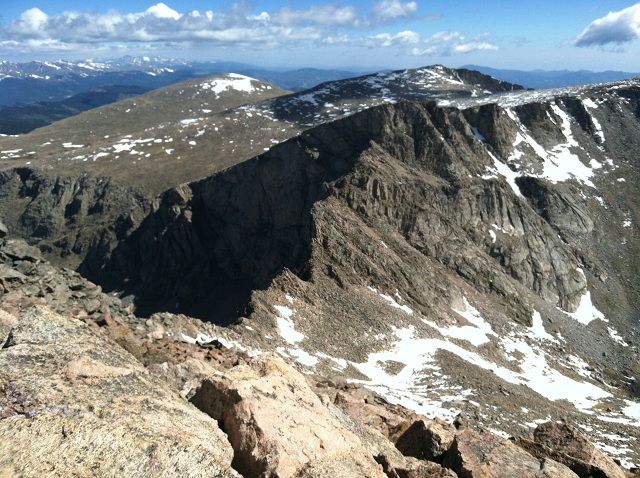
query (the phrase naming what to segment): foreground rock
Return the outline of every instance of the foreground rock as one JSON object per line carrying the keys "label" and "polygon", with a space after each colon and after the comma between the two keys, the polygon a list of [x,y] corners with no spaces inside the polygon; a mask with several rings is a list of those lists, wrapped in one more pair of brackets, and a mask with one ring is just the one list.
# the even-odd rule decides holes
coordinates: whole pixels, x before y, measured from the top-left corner
{"label": "foreground rock", "polygon": [[409,428],[414,421],[420,420],[420,416],[401,407],[395,407],[366,389],[348,383],[335,393],[334,402],[343,412],[358,424],[374,429],[393,442]]}
{"label": "foreground rock", "polygon": [[[193,407],[167,386],[152,376],[128,353],[92,330],[89,326],[76,319],[63,317],[44,307],[36,307],[19,317],[14,317],[9,339],[0,352],[0,476],[133,476],[238,477],[231,467],[233,450],[215,421]],[[3,323],[11,321],[5,311]]]}
{"label": "foreground rock", "polygon": [[581,477],[625,478],[626,474],[613,460],[595,447],[584,435],[579,429],[566,423],[548,422],[538,426],[534,433],[534,441],[519,440],[518,444],[536,456],[548,456],[566,465]]}
{"label": "foreground rock", "polygon": [[245,477],[277,476],[281,478],[294,477],[385,477],[382,469],[365,449],[356,435],[345,429],[337,418],[333,416],[312,390],[303,376],[289,367],[279,359],[268,359],[255,362],[251,366],[243,365],[233,368],[226,373],[206,379],[192,398],[192,403],[220,422],[235,450],[234,467]]}

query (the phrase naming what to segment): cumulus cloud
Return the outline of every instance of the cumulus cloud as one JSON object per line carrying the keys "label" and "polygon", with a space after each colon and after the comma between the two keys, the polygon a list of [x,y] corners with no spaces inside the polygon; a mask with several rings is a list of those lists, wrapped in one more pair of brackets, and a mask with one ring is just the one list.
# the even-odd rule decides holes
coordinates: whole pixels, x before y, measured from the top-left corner
{"label": "cumulus cloud", "polygon": [[182,15],[165,4],[163,3],[159,3],[147,9],[147,13],[148,13],[158,18],[162,18],[175,20],[179,20]]}
{"label": "cumulus cloud", "polygon": [[483,37],[467,39],[461,32],[442,32],[426,37],[412,30],[366,35],[366,30],[398,21],[415,13],[418,8],[416,1],[378,0],[369,11],[362,11],[349,4],[319,4],[300,9],[286,7],[271,11],[254,11],[249,3],[240,3],[220,11],[207,10],[179,11],[164,3],[158,3],[141,12],[125,13],[110,11],[103,13],[71,11],[50,15],[38,8],[27,9],[15,20],[0,30],[0,48],[7,50],[44,51],[101,51],[119,49],[135,44],[144,49],[185,46],[201,44],[225,46],[249,46],[253,48],[270,48],[303,44],[328,45],[341,45],[345,47],[396,48],[399,54],[427,55],[438,56],[461,54],[482,50],[494,50],[498,48]]}
{"label": "cumulus cloud", "polygon": [[394,35],[387,33],[382,33],[367,37],[365,40],[369,47],[388,47],[401,44],[415,44],[420,43],[421,37],[418,33],[408,30],[406,31],[402,31]]}
{"label": "cumulus cloud", "polygon": [[449,32],[438,32],[425,39],[421,47],[416,47],[412,49],[412,54],[416,56],[449,56],[459,54],[465,54],[478,51],[494,51],[499,49],[498,46],[485,40],[484,35],[470,39],[467,39],[463,33],[454,31]]}
{"label": "cumulus cloud", "polygon": [[20,35],[36,37],[42,33],[42,29],[46,24],[49,19],[48,15],[38,8],[32,8],[25,11],[20,15],[19,19],[10,26],[9,30]]}
{"label": "cumulus cloud", "polygon": [[337,7],[328,5],[324,6],[312,7],[305,10],[293,10],[288,8],[284,8],[269,17],[275,23],[292,26],[302,23],[307,23],[325,25],[341,25],[356,24],[359,22],[358,15],[356,8],[351,6]]}
{"label": "cumulus cloud", "polygon": [[629,7],[619,11],[610,12],[606,15],[591,22],[581,33],[575,41],[575,45],[581,47],[612,44],[622,44],[640,38],[640,2]]}
{"label": "cumulus cloud", "polygon": [[360,20],[356,8],[351,6],[338,7],[327,5],[298,10],[286,8],[271,12],[252,13],[245,4],[236,5],[225,11],[203,11],[179,12],[164,3],[159,3],[142,12],[125,14],[115,11],[104,13],[94,13],[70,11],[51,16],[37,8],[28,9],[17,19],[0,31],[0,41],[23,43],[37,39],[70,44],[84,44],[118,42],[213,42],[229,44],[272,44],[280,42],[300,40],[317,40],[328,34],[336,35],[329,28],[356,26]]}
{"label": "cumulus cloud", "polygon": [[387,33],[383,33],[366,37],[365,42],[370,47],[389,47],[405,45],[412,45],[411,54],[418,56],[449,56],[459,54],[465,54],[477,51],[498,50],[498,46],[486,40],[484,35],[470,39],[460,32],[439,32],[425,38],[413,31],[403,31],[394,35]]}
{"label": "cumulus cloud", "polygon": [[418,8],[416,1],[407,2],[403,2],[399,0],[380,0],[374,5],[373,12],[376,18],[383,20],[391,20],[408,16],[416,12]]}

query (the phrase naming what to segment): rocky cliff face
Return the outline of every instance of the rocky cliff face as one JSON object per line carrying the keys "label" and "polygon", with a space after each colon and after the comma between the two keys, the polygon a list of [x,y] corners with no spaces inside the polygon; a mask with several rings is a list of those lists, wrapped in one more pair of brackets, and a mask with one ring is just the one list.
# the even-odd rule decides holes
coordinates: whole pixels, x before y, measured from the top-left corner
{"label": "rocky cliff face", "polygon": [[234,326],[253,347],[273,349],[310,370],[351,377],[398,402],[425,413],[453,414],[462,411],[475,421],[510,433],[549,417],[570,417],[602,439],[602,446],[617,446],[620,457],[631,463],[638,458],[635,442],[637,438],[637,334],[634,324],[639,298],[635,268],[637,191],[635,187],[639,89],[635,82],[546,96],[526,92],[507,95],[492,105],[486,100],[451,108],[423,102],[386,105],[310,130],[260,156],[204,180],[168,191],[139,229],[120,245],[100,273],[109,287],[134,295],[142,313],[164,310],[182,311],[218,323],[242,322]]}
{"label": "rocky cliff face", "polygon": [[133,188],[121,185],[109,178],[83,175],[77,177],[61,176],[31,168],[19,168],[0,172],[0,214],[13,235],[21,237],[38,246],[46,254],[57,262],[71,268],[78,268],[90,276],[97,266],[96,260],[103,261],[117,243],[124,240],[150,211],[150,200],[141,192]]}
{"label": "rocky cliff face", "polygon": [[[135,285],[140,301],[164,307],[171,302],[191,304],[215,290],[215,284],[237,281],[253,289],[265,287],[285,267],[306,278],[324,263],[325,268],[336,267],[335,260],[351,264],[350,282],[361,283],[372,274],[356,260],[327,256],[332,251],[321,245],[338,236],[352,236],[360,227],[356,224],[342,231],[323,231],[325,226],[334,228],[333,220],[345,224],[349,215],[375,228],[397,234],[409,247],[440,263],[485,291],[517,298],[512,279],[568,312],[575,311],[587,287],[580,257],[557,232],[575,236],[592,232],[588,200],[580,196],[577,189],[513,171],[515,178],[502,175],[492,150],[500,152],[500,138],[480,142],[474,121],[492,114],[493,104],[470,112],[429,104],[407,103],[395,106],[386,106],[316,129],[257,158],[205,180],[174,189],[164,195],[159,206],[127,244],[120,246],[115,276]],[[484,129],[497,128],[512,144],[518,134],[514,119],[496,118],[508,124],[502,127],[477,123]],[[124,275],[117,268],[126,267]],[[162,296],[169,302],[160,304]]]}

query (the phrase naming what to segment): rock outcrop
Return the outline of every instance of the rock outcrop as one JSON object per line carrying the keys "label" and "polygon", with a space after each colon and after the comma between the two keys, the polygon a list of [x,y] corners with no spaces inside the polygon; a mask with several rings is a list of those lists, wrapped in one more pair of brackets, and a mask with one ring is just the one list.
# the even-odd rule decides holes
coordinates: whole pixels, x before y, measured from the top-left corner
{"label": "rock outcrop", "polygon": [[282,478],[319,476],[352,477],[385,477],[380,467],[366,451],[357,436],[345,429],[311,389],[303,376],[293,370],[280,359],[268,359],[232,368],[217,376],[206,379],[191,399],[192,403],[218,421],[227,434],[235,450],[234,467],[245,477],[277,476]]}
{"label": "rock outcrop", "polygon": [[445,454],[453,444],[456,434],[455,428],[451,425],[445,422],[438,420],[429,421],[425,420],[416,420],[396,441],[396,447],[405,455],[436,462],[442,462]]}
{"label": "rock outcrop", "polygon": [[50,259],[57,263],[74,269],[79,268],[82,273],[89,276],[95,273],[117,243],[124,240],[150,211],[151,200],[140,190],[119,184],[107,177],[99,177],[82,174],[77,177],[55,175],[47,171],[25,167],[0,172],[0,215],[16,237],[20,237],[37,246]]}
{"label": "rock outcrop", "polygon": [[0,244],[0,293],[3,309],[17,313],[23,306],[34,305],[44,305],[54,311],[66,316],[73,316],[101,324],[111,319],[122,320],[132,315],[130,309],[117,298],[104,294],[100,287],[90,282],[77,273],[69,269],[56,267],[44,259],[41,253],[36,247],[30,246],[21,240],[9,239]]}
{"label": "rock outcrop", "polygon": [[115,473],[131,476],[209,476],[232,477],[238,476],[230,467],[234,451],[215,421],[191,406],[174,391],[151,375],[130,354],[90,329],[88,325],[74,318],[62,317],[41,305],[13,319],[10,336],[0,352],[0,473],[4,476],[111,476]]}
{"label": "rock outcrop", "polygon": [[[518,197],[503,179],[487,180],[479,178],[494,162],[476,139],[463,112],[427,104],[402,104],[373,109],[340,121],[313,129],[261,156],[204,180],[165,193],[158,209],[146,219],[130,240],[123,242],[101,276],[119,279],[109,287],[127,290],[137,296],[142,311],[167,308],[177,305],[193,314],[203,309],[206,300],[233,301],[228,307],[236,313],[247,302],[251,289],[263,288],[285,267],[305,278],[312,272],[331,267],[339,274],[340,262],[347,262],[346,251],[338,251],[343,257],[331,257],[324,244],[341,240],[331,228],[337,223],[351,221],[351,214],[379,231],[386,229],[402,236],[409,246],[449,268],[484,291],[510,297],[513,302],[518,295],[510,277],[556,305],[574,311],[585,288],[585,279],[575,270],[580,266],[573,254],[535,209]],[[495,224],[502,233],[496,242],[487,241],[488,231],[482,230],[481,223]],[[365,277],[369,272],[354,261],[355,275]],[[360,234],[355,224],[340,235]],[[524,303],[513,307],[522,315],[526,315]],[[362,282],[355,277],[343,277],[350,282]]]}

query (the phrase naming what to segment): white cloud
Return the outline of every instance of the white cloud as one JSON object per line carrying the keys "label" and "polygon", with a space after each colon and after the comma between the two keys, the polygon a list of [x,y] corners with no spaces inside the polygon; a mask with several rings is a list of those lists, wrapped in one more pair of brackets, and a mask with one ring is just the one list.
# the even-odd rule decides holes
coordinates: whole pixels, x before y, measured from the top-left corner
{"label": "white cloud", "polygon": [[0,31],[0,41],[26,45],[34,39],[63,44],[87,44],[129,42],[215,42],[227,44],[274,44],[282,41],[303,40],[316,40],[322,37],[319,27],[327,25],[348,23],[356,19],[355,9],[348,7],[339,8],[325,7],[299,11],[284,9],[274,13],[263,12],[258,15],[252,15],[241,5],[224,12],[196,11],[181,13],[161,2],[142,12],[124,14],[119,12],[95,13],[69,11],[50,16],[36,8],[25,11],[19,18]]}
{"label": "white cloud", "polygon": [[394,35],[387,33],[383,33],[367,37],[365,42],[371,47],[387,47],[400,44],[416,44],[421,41],[421,36],[415,32],[407,30],[408,31],[402,31]]}
{"label": "white cloud", "polygon": [[495,51],[499,49],[497,46],[488,42],[470,41],[470,42],[455,44],[453,47],[453,52],[463,54],[476,51],[491,50]]}
{"label": "white cloud", "polygon": [[71,11],[50,15],[37,8],[27,10],[18,18],[0,30],[0,48],[6,51],[50,52],[61,51],[112,51],[136,44],[139,49],[192,47],[199,44],[224,47],[249,46],[254,49],[296,46],[302,44],[327,45],[339,45],[343,47],[396,48],[402,54],[443,56],[467,53],[480,50],[496,50],[496,46],[483,37],[467,39],[461,32],[441,32],[425,38],[415,31],[406,30],[395,33],[381,33],[367,36],[366,31],[375,26],[399,20],[415,13],[418,8],[416,1],[378,0],[370,11],[361,12],[350,4],[321,4],[302,9],[284,8],[272,11],[252,10],[249,3],[236,4],[224,11],[201,10],[178,11],[166,3],[158,3],[142,11],[135,13]]}
{"label": "white cloud", "polygon": [[[181,14],[171,8],[163,3],[159,3],[152,6],[147,9],[146,12],[159,18],[178,20],[181,18]],[[200,17],[199,12],[194,11],[195,15],[193,16]]]}
{"label": "white cloud", "polygon": [[629,7],[619,11],[610,12],[606,15],[591,22],[581,33],[575,41],[575,45],[582,47],[587,46],[625,43],[640,38],[640,2]]}
{"label": "white cloud", "polygon": [[483,39],[484,35],[471,39],[467,39],[463,33],[454,31],[452,32],[438,32],[423,40],[419,46],[412,48],[412,54],[416,56],[449,56],[457,54],[465,54],[477,51],[484,51],[499,50],[498,46]]}
{"label": "white cloud", "polygon": [[322,43],[330,45],[345,44],[347,44],[351,43],[351,40],[347,34],[343,33],[341,34],[335,35],[331,35],[327,36],[322,39]]}
{"label": "white cloud", "polygon": [[46,24],[49,18],[47,14],[38,8],[32,8],[23,12],[18,19],[12,26],[16,31],[28,36],[37,36],[41,35],[42,29]]}
{"label": "white cloud", "polygon": [[459,54],[466,54],[476,51],[499,50],[498,46],[486,40],[486,35],[482,35],[468,40],[463,33],[454,31],[439,32],[425,38],[416,32],[408,30],[396,34],[382,33],[365,37],[364,42],[369,48],[386,47],[398,47],[412,45],[411,54],[415,56],[447,56]]}
{"label": "white cloud", "polygon": [[294,42],[320,42],[326,44],[349,43],[347,32],[355,28],[365,28],[371,24],[372,11],[361,16],[353,5],[319,5],[304,9],[283,8],[270,12],[264,11],[257,13],[250,10],[250,4],[244,3],[237,4],[224,11],[202,11],[180,12],[165,3],[157,3],[144,11],[132,13],[123,13],[116,11],[101,13],[81,11],[68,11],[52,16],[37,8],[24,11],[21,16],[0,30],[0,46],[6,49],[34,51],[37,39],[48,50],[62,50],[84,45],[81,49],[100,48],[110,45],[132,43],[144,44],[177,43],[210,43],[222,45],[249,45],[268,47]]}
{"label": "white cloud", "polygon": [[397,0],[380,0],[374,5],[373,12],[378,19],[387,20],[395,19],[408,16],[416,12],[418,7],[416,1],[404,2]]}
{"label": "white cloud", "polygon": [[358,20],[357,10],[351,6],[340,7],[330,6],[319,6],[310,8],[306,10],[294,10],[287,8],[283,8],[271,16],[271,21],[284,25],[296,25],[302,23],[314,23],[322,25],[334,25],[357,24]]}

